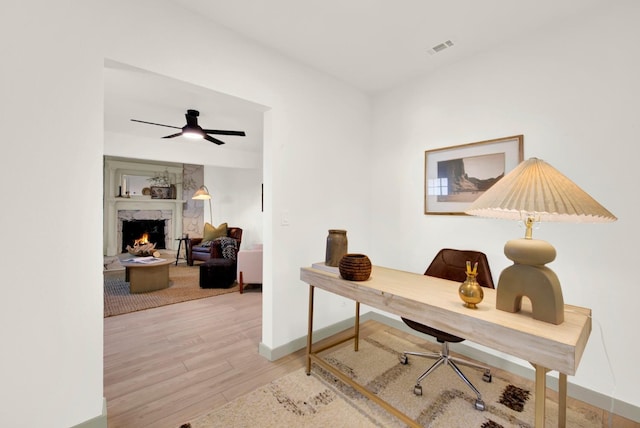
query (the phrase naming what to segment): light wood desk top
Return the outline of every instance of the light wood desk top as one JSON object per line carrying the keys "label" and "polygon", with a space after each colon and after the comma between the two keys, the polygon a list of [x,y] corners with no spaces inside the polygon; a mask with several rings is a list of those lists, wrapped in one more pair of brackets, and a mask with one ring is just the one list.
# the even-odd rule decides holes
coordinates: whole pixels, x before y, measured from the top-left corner
{"label": "light wood desk top", "polygon": [[483,288],[484,298],[476,310],[465,308],[457,293],[458,283],[433,277],[381,267],[374,265],[370,279],[360,282],[343,280],[337,273],[311,267],[301,267],[300,279],[308,284],[393,314],[443,330],[468,340],[523,359],[534,364],[569,375],[575,374],[591,331],[591,309],[565,305],[565,322],[559,325],[534,320],[526,307],[527,299],[523,299],[523,311],[515,314],[495,309],[496,290]]}

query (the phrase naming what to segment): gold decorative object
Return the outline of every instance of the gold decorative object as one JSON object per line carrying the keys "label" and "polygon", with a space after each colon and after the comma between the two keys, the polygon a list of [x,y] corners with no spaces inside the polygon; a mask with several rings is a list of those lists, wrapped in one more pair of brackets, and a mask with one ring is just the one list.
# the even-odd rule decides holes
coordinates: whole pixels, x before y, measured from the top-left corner
{"label": "gold decorative object", "polygon": [[505,244],[504,253],[514,264],[506,268],[500,275],[496,298],[496,309],[517,313],[521,310],[522,296],[528,297],[532,305],[532,315],[534,319],[558,325],[564,322],[564,303],[560,283],[555,273],[544,265],[556,259],[556,249],[546,241],[532,239],[532,230],[534,222],[546,221],[584,223],[594,223],[611,222],[617,220],[615,216],[565,176],[548,164],[538,158],[531,158],[522,163],[492,186],[473,203],[466,212],[467,214],[494,218],[522,220],[526,227],[525,238],[510,240]]}
{"label": "gold decorative object", "polygon": [[347,280],[356,281],[365,281],[370,277],[372,266],[370,259],[365,254],[345,254],[339,262],[339,271],[342,278]]}
{"label": "gold decorative object", "polygon": [[466,261],[466,272],[467,278],[460,286],[458,292],[461,299],[465,302],[464,306],[471,309],[477,309],[477,305],[483,300],[484,294],[482,288],[476,279],[478,263],[475,263],[473,269],[471,267],[470,261]]}

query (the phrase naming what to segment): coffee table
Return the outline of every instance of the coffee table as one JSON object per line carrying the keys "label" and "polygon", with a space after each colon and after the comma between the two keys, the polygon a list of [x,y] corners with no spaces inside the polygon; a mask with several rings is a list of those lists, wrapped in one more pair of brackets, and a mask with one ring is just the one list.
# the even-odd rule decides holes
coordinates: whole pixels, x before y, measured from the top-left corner
{"label": "coffee table", "polygon": [[169,265],[173,262],[170,260],[163,259],[158,261],[144,262],[144,263],[132,261],[122,261],[121,264],[126,268],[125,281],[130,282],[130,293],[143,293],[163,289],[169,287]]}

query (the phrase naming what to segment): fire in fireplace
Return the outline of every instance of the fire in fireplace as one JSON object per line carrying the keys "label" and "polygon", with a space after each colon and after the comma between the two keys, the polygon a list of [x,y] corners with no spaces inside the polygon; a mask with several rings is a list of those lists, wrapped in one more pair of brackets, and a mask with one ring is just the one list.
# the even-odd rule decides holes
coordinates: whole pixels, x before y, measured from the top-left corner
{"label": "fire in fireplace", "polygon": [[122,222],[122,244],[121,253],[127,253],[127,246],[132,246],[149,243],[155,243],[155,249],[166,249],[165,238],[165,234],[166,220],[131,220]]}

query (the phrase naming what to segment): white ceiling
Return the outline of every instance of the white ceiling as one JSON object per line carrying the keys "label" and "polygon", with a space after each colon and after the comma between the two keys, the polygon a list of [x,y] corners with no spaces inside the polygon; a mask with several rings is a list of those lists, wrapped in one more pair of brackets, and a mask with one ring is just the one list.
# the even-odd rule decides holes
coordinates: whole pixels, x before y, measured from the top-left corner
{"label": "white ceiling", "polygon": [[[372,92],[387,89],[426,73],[442,65],[510,41],[520,36],[599,6],[610,7],[616,0],[332,0],[170,0],[175,3],[270,48],[339,78],[365,91]],[[447,40],[452,40],[455,45],[433,56],[428,53],[429,49]]]}
{"label": "white ceiling", "polygon": [[[385,90],[428,73],[436,68],[511,41],[524,35],[598,7],[611,7],[611,0],[303,0],[168,0],[261,45],[329,74],[369,93]],[[105,130],[157,139],[173,133],[173,129],[131,122],[135,119],[183,127],[186,108],[200,110],[199,124],[205,128],[244,130],[248,137],[225,136],[219,138],[227,143],[221,149],[260,152],[262,148],[262,116],[264,108],[211,90],[110,62],[105,68]],[[453,46],[433,55],[428,52],[432,47],[448,40],[453,41]]]}

